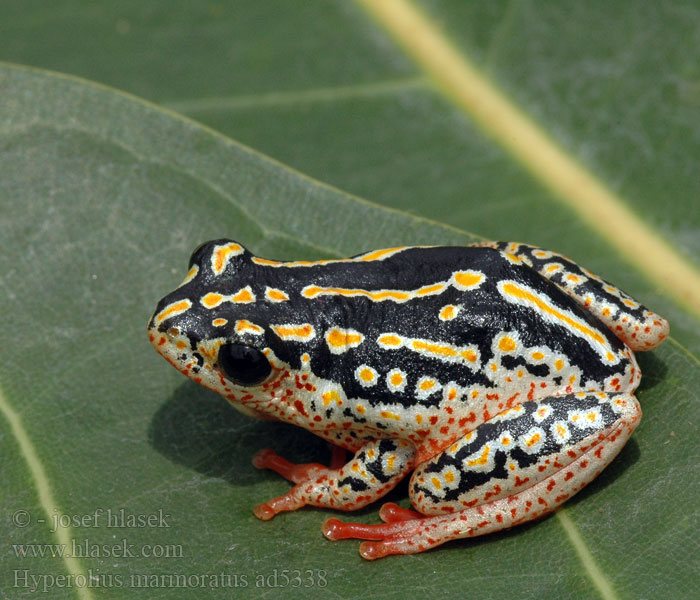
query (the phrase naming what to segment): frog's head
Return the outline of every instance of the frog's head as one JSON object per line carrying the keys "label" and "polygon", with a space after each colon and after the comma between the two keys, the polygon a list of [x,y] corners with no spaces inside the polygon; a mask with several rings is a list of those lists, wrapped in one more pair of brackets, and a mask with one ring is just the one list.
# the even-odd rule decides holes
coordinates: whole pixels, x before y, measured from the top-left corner
{"label": "frog's head", "polygon": [[254,269],[250,268],[251,254],[238,243],[227,239],[218,239],[200,245],[192,254],[189,261],[189,271],[180,286],[161,300],[148,324],[149,339],[157,351],[178,370],[195,381],[227,398],[237,408],[248,415],[265,418],[262,412],[255,407],[269,395],[269,390],[280,370],[275,368],[274,355],[266,342],[265,335],[269,319],[263,302],[259,302],[253,290],[256,286]]}

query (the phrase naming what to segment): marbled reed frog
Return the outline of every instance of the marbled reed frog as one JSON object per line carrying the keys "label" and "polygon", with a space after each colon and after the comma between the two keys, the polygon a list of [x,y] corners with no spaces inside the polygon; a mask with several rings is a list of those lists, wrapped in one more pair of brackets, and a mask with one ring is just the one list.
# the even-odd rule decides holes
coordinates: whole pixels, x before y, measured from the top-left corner
{"label": "marbled reed frog", "polygon": [[[354,511],[380,498],[413,470],[408,490],[415,512],[387,503],[379,512],[383,525],[365,525],[328,519],[322,527],[327,539],[359,538],[361,555],[371,560],[389,554],[416,553],[452,539],[476,536],[526,522],[550,512],[591,481],[619,452],[642,416],[634,392],[642,376],[632,351],[654,349],[668,334],[668,323],[619,290],[560,254],[522,244],[501,242],[462,247],[396,247],[339,260],[283,262],[258,258],[234,241],[222,239],[203,244],[193,253],[185,281],[159,303],[147,328],[154,348],[185,375],[224,396],[237,409],[249,415],[296,424],[335,444],[331,468],[316,464],[295,465],[267,449],[255,456],[255,466],[274,470],[295,484],[287,494],[256,506],[254,512],[261,520],[308,505]],[[343,461],[344,449],[355,453],[350,462]]]}

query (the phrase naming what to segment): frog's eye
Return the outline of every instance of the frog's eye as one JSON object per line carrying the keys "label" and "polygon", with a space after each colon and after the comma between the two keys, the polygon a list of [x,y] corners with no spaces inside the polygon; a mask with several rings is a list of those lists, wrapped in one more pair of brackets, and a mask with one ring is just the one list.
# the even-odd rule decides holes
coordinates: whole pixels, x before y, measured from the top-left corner
{"label": "frog's eye", "polygon": [[266,379],[271,371],[270,363],[264,354],[255,348],[241,344],[229,343],[220,347],[218,354],[219,365],[226,376],[234,382],[241,385],[254,385],[260,383]]}
{"label": "frog's eye", "polygon": [[193,264],[201,264],[201,260],[204,253],[204,249],[210,242],[203,242],[195,248],[191,255],[189,259],[188,265],[188,269],[192,268]]}

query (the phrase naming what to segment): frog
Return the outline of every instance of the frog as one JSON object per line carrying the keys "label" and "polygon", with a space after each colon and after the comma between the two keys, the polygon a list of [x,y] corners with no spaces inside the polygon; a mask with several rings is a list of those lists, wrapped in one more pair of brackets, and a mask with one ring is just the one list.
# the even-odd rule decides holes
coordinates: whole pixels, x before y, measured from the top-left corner
{"label": "frog", "polygon": [[372,560],[389,555],[419,553],[452,540],[475,537],[529,522],[551,513],[588,484],[615,458],[641,420],[641,408],[634,394],[642,376],[634,352],[653,350],[669,335],[668,322],[608,282],[559,253],[517,242],[483,242],[462,246],[400,246],[361,253],[348,258],[316,260],[276,260],[257,257],[234,239],[217,239],[201,244],[191,255],[185,280],[159,302],[148,324],[148,336],[156,351],[181,373],[225,398],[235,409],[252,417],[297,425],[331,443],[331,462],[294,464],[271,449],[263,449],[251,460],[256,468],[273,470],[293,484],[287,493],[259,504],[252,512],[262,521],[307,506],[353,512],[379,500],[408,475],[409,509],[388,501],[379,509],[380,524],[365,524],[329,517],[320,528],[327,540],[358,539],[361,557]]}

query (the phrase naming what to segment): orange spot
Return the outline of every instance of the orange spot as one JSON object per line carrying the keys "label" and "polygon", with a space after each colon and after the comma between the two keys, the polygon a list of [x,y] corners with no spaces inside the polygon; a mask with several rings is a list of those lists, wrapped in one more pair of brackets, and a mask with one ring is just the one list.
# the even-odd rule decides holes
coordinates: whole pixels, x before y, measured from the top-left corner
{"label": "orange spot", "polygon": [[205,307],[209,308],[213,308],[217,306],[222,302],[224,298],[222,294],[210,292],[201,298],[201,302]]}
{"label": "orange spot", "polygon": [[307,341],[313,338],[315,334],[313,326],[309,324],[304,324],[300,325],[273,325],[272,329],[280,338],[295,341]]}
{"label": "orange spot", "polygon": [[224,271],[231,257],[242,253],[243,249],[238,243],[231,243],[226,245],[216,247],[212,257],[212,267],[215,274],[219,275]]}
{"label": "orange spot", "polygon": [[415,340],[411,343],[414,350],[421,351],[425,351],[429,353],[447,357],[452,357],[457,355],[457,351],[450,347],[420,340]]}
{"label": "orange spot", "polygon": [[337,328],[333,328],[326,333],[326,340],[331,349],[344,350],[357,346],[364,340],[364,336],[358,332],[351,330],[342,330]]}
{"label": "orange spot", "polygon": [[458,311],[456,306],[452,305],[445,305],[441,310],[438,317],[442,320],[450,320],[456,317]]}
{"label": "orange spot", "polygon": [[369,369],[365,368],[360,370],[360,377],[363,381],[370,382],[374,380],[375,376],[373,372]]}
{"label": "orange spot", "polygon": [[516,348],[516,342],[511,338],[505,335],[499,342],[498,346],[501,351],[506,352],[513,352]]}
{"label": "orange spot", "polygon": [[185,312],[190,309],[192,305],[189,300],[185,299],[174,303],[168,306],[164,309],[156,316],[155,321],[159,324],[168,318],[181,314]]}
{"label": "orange spot", "polygon": [[253,257],[252,260],[255,263],[260,265],[271,266],[280,266],[285,264],[279,261],[271,260],[255,257]]}
{"label": "orange spot", "polygon": [[416,295],[420,296],[423,295],[428,295],[440,292],[445,289],[445,284],[435,284],[433,285],[425,286],[421,288],[416,291]]}
{"label": "orange spot", "polygon": [[358,261],[371,261],[380,260],[403,250],[407,248],[406,246],[397,247],[373,251],[357,258]]}
{"label": "orange spot", "polygon": [[381,411],[380,415],[384,418],[392,419],[395,420],[399,421],[400,419],[399,415],[392,413],[388,411]]}
{"label": "orange spot", "polygon": [[435,385],[435,381],[431,379],[427,379],[420,383],[420,388],[425,391],[428,390],[432,389]]}
{"label": "orange spot", "polygon": [[264,332],[263,328],[246,320],[237,320],[235,326],[235,330],[240,333],[245,333],[247,332],[257,334],[261,334]]}
{"label": "orange spot", "polygon": [[267,288],[265,292],[266,298],[274,302],[280,302],[289,300],[289,296],[283,291],[278,289],[271,288]]}
{"label": "orange spot", "polygon": [[470,272],[456,272],[453,276],[454,280],[459,288],[464,289],[470,288],[474,287],[478,285],[484,280],[484,276],[482,273]]}
{"label": "orange spot", "polygon": [[228,320],[224,318],[217,318],[212,321],[213,325],[217,327],[223,326],[227,324]]}
{"label": "orange spot", "polygon": [[526,444],[530,447],[535,445],[540,442],[541,438],[541,436],[539,433],[535,433],[531,438],[527,440]]}
{"label": "orange spot", "polygon": [[400,301],[404,301],[410,299],[412,295],[411,292],[396,290],[388,290],[370,291],[362,289],[328,288],[324,288],[316,286],[309,286],[302,290],[302,295],[309,298],[314,298],[320,295],[338,295],[350,297],[355,296],[363,296],[375,301],[391,300]]}
{"label": "orange spot", "polygon": [[468,350],[460,353],[461,356],[465,359],[470,362],[475,362],[477,361],[478,357],[477,353],[473,350]]}
{"label": "orange spot", "polygon": [[392,373],[390,380],[391,384],[396,387],[400,386],[403,381],[403,376],[399,373]]}
{"label": "orange spot", "polygon": [[467,465],[470,467],[477,466],[482,466],[487,464],[490,451],[489,445],[485,445],[481,455],[477,458],[472,460],[467,461]]}
{"label": "orange spot", "polygon": [[387,334],[379,337],[377,342],[381,345],[386,346],[391,346],[398,347],[402,345],[402,341],[397,335],[391,334]]}
{"label": "orange spot", "polygon": [[232,301],[236,303],[249,303],[254,302],[255,298],[250,288],[248,287],[242,289],[232,296]]}

